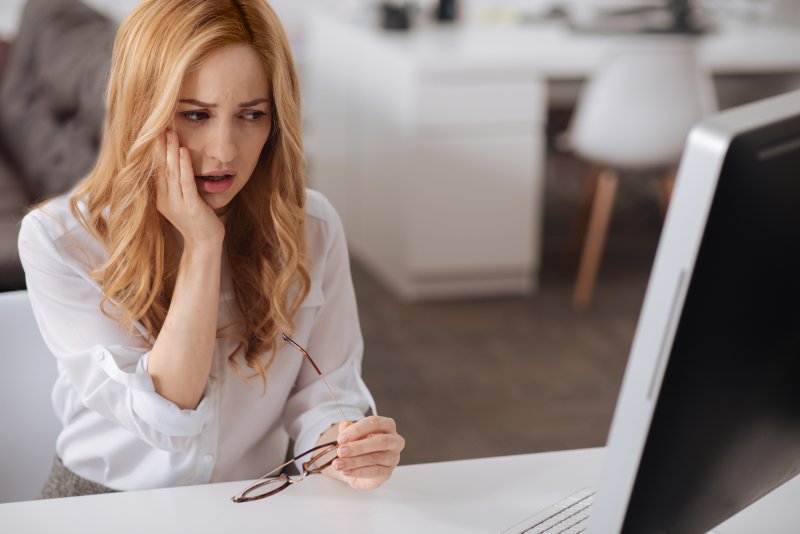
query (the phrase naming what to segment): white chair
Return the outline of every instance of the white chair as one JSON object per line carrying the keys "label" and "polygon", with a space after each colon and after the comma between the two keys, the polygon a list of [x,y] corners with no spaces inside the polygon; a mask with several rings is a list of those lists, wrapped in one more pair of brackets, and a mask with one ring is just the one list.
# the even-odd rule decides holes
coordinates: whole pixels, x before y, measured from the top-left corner
{"label": "white chair", "polygon": [[619,171],[666,170],[662,206],[665,210],[674,181],[675,172],[689,129],[698,121],[716,110],[716,98],[711,77],[698,65],[695,52],[695,38],[675,35],[671,36],[641,36],[622,39],[610,47],[605,61],[601,63],[580,95],[566,138],[569,148],[592,165],[585,183],[583,197],[570,240],[572,249],[583,243],[573,298],[574,307],[585,310],[591,301],[617,187]]}
{"label": "white chair", "polygon": [[0,293],[0,337],[2,344],[0,363],[0,405],[3,411],[0,420],[0,503],[36,499],[39,495],[51,469],[55,451],[55,441],[61,427],[50,402],[52,388],[57,376],[56,362],[41,338],[26,291]]}

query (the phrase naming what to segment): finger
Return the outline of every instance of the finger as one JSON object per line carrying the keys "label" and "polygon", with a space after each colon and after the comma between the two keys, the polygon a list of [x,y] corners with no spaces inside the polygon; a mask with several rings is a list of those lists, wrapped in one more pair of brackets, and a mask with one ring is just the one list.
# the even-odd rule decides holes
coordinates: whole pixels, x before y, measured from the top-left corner
{"label": "finger", "polygon": [[385,451],[400,452],[404,446],[404,442],[403,438],[396,434],[385,434],[384,433],[371,435],[357,441],[350,442],[338,448],[338,456],[342,458],[354,457],[375,452],[381,452]]}
{"label": "finger", "polygon": [[[168,200],[168,193],[166,171],[166,166],[165,157],[163,160],[159,157],[156,162],[156,171],[153,178],[155,182],[156,192],[156,204],[159,211],[163,212]],[[155,152],[161,156],[165,156],[166,152],[166,143],[161,139],[157,139]]]}
{"label": "finger", "polygon": [[199,200],[199,196],[188,149],[184,147],[179,147],[179,154],[180,180],[184,200]]}
{"label": "finger", "polygon": [[177,135],[169,129],[167,135],[166,168],[167,184],[170,198],[172,202],[179,202],[183,197],[179,181],[179,173],[177,147]]}
{"label": "finger", "polygon": [[353,478],[380,479],[387,480],[391,475],[393,469],[385,466],[374,466],[363,467],[341,472],[344,476]]}
{"label": "finger", "polygon": [[333,464],[334,469],[341,471],[348,470],[376,465],[393,468],[399,464],[400,454],[393,452],[374,452],[350,458],[337,458]]}
{"label": "finger", "polygon": [[339,423],[338,431],[338,435],[341,435],[344,431],[345,430],[353,425],[353,423],[349,421],[343,421]]}
{"label": "finger", "polygon": [[163,213],[168,204],[168,197],[169,193],[167,183],[167,179],[163,168],[154,176],[156,184],[156,201],[157,209]]}
{"label": "finger", "polygon": [[374,433],[396,433],[396,424],[394,420],[390,418],[377,416],[370,416],[354,423],[345,431],[339,435],[338,440],[339,444],[357,440]]}

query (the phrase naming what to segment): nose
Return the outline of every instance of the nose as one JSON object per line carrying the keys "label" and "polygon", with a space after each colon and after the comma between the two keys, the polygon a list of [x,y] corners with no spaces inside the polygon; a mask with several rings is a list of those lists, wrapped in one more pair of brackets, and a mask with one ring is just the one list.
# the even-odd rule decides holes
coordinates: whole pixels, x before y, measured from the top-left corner
{"label": "nose", "polygon": [[235,132],[233,126],[224,121],[218,121],[216,125],[209,130],[209,137],[206,142],[205,155],[209,158],[215,159],[224,164],[234,161],[238,153],[235,136]]}

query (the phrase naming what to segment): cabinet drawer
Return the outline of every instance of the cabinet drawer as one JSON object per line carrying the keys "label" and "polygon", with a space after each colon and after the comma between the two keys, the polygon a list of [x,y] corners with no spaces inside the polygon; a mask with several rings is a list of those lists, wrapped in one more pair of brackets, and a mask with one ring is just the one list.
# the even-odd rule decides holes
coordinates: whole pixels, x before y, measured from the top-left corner
{"label": "cabinet drawer", "polygon": [[496,82],[475,80],[473,81],[433,83],[429,82],[422,84],[419,90],[417,111],[418,123],[422,125],[461,125],[474,124],[543,123],[546,105],[544,85],[537,82]]}
{"label": "cabinet drawer", "polygon": [[447,138],[427,139],[416,152],[417,172],[411,172],[407,186],[412,194],[406,221],[406,267],[415,276],[457,277],[479,273],[528,272],[537,264],[541,215],[542,175],[541,171],[544,137],[537,135]]}

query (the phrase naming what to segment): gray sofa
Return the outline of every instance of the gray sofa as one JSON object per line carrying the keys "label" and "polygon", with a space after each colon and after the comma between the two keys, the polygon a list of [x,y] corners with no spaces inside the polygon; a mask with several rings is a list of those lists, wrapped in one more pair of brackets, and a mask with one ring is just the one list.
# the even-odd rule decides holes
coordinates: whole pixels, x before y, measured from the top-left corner
{"label": "gray sofa", "polygon": [[105,87],[116,25],[113,21],[77,0],[29,0],[24,8],[16,36],[11,43],[0,44],[0,291],[25,288],[24,276],[17,253],[17,238],[20,220],[29,206],[38,201],[67,191],[90,170],[96,158],[105,110]]}

